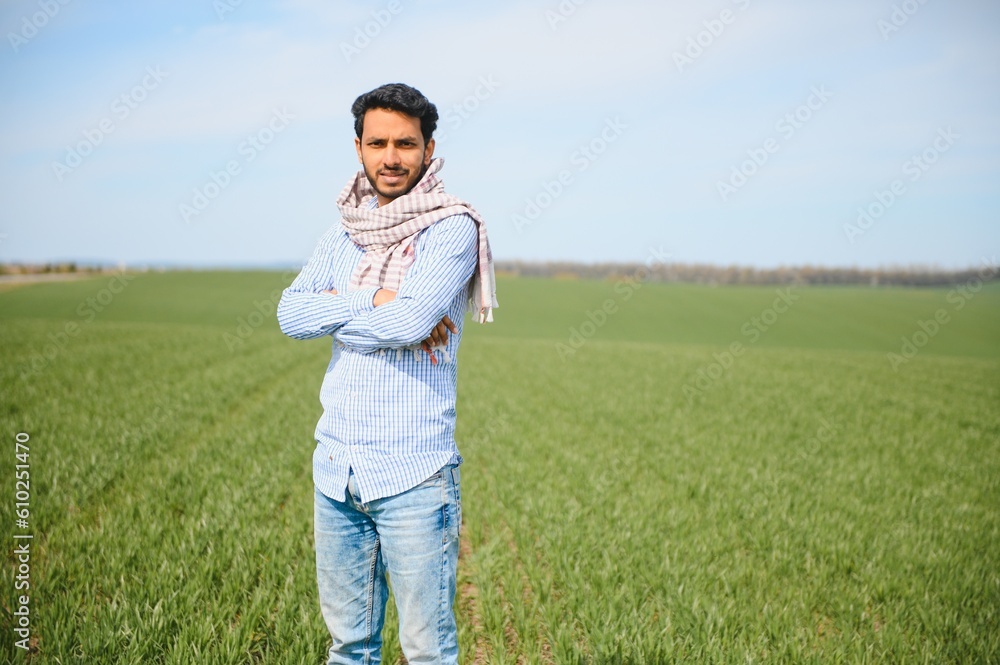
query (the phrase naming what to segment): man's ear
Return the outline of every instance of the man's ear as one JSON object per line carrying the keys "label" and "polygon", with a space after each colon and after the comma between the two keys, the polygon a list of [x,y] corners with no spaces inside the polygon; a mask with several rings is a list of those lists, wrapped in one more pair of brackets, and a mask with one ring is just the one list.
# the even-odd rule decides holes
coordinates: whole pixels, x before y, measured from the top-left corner
{"label": "man's ear", "polygon": [[425,167],[429,165],[432,159],[433,154],[436,143],[434,138],[431,138],[427,143],[425,150],[424,161],[424,165]]}
{"label": "man's ear", "polygon": [[359,162],[363,164],[361,145],[361,139],[355,136],[355,142],[356,150]]}

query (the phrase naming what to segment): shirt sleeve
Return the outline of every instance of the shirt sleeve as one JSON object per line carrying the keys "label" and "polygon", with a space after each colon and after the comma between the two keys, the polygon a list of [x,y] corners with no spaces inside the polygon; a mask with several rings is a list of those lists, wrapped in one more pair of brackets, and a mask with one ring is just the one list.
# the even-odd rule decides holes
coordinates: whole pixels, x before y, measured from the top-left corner
{"label": "shirt sleeve", "polygon": [[423,230],[417,239],[416,255],[413,264],[407,272],[394,300],[353,318],[335,332],[335,338],[353,351],[371,352],[384,348],[403,348],[423,341],[447,313],[456,296],[467,287],[478,263],[478,232],[475,221],[468,215],[462,214],[446,218]]}
{"label": "shirt sleeve", "polygon": [[328,294],[322,292],[335,288],[335,266],[340,252],[348,250],[344,243],[349,241],[338,225],[334,227],[322,237],[310,259],[290,286],[283,291],[277,310],[278,323],[283,333],[295,339],[305,340],[330,335],[353,318],[373,309],[374,288],[364,289],[349,293]]}

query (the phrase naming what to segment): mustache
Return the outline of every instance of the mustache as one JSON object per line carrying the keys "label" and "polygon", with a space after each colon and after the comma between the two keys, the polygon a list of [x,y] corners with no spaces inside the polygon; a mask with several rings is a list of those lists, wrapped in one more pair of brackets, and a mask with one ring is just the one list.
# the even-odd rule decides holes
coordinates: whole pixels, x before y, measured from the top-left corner
{"label": "mustache", "polygon": [[379,170],[378,174],[400,175],[409,172],[401,167],[396,167],[394,168],[390,167],[386,167]]}

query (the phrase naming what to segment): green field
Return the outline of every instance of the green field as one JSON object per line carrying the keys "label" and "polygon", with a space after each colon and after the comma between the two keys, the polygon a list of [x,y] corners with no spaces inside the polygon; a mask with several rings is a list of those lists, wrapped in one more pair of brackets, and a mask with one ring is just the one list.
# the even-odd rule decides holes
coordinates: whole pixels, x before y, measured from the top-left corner
{"label": "green field", "polygon": [[[722,287],[501,278],[495,325],[468,324],[460,361],[458,442],[465,459],[459,619],[463,663],[991,663],[1000,657],[1000,284],[947,289],[797,287],[779,299],[775,287]],[[174,273],[25,286],[0,292],[1,415],[7,452],[0,460],[6,507],[0,531],[4,547],[1,663],[320,663],[328,641],[316,598],[312,543],[311,439],[330,341],[297,342],[281,336],[273,317],[255,315],[291,278],[274,273]],[[15,443],[18,432],[30,436],[30,516],[27,530],[15,524]],[[31,659],[16,644],[18,595],[29,593]],[[30,541],[29,591],[15,591],[20,566],[13,548]],[[399,660],[394,627],[389,629],[386,663]]]}

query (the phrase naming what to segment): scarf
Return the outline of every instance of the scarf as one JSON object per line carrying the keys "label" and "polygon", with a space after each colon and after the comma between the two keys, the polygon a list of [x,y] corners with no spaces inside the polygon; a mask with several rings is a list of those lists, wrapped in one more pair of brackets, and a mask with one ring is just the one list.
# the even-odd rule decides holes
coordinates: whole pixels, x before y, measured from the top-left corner
{"label": "scarf", "polygon": [[493,322],[492,309],[498,307],[496,298],[494,265],[484,220],[470,204],[445,192],[443,183],[436,175],[444,165],[443,158],[434,158],[419,182],[408,192],[383,207],[369,209],[367,205],[375,193],[362,168],[344,187],[336,201],[342,216],[342,223],[351,240],[366,251],[352,276],[348,291],[377,287],[397,292],[406,273],[414,260],[414,241],[420,231],[449,216],[466,213],[475,221],[478,229],[478,264],[472,280],[469,305],[474,319],[480,323]]}

